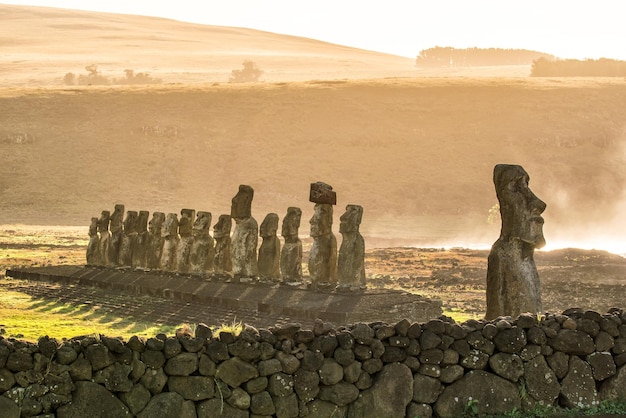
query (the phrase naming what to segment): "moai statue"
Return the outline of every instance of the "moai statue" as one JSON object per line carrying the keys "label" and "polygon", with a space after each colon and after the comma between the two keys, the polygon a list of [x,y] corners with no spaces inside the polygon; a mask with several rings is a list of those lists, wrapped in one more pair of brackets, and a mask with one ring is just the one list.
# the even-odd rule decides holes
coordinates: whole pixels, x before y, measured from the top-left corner
{"label": "moai statue", "polygon": [[214,227],[215,251],[214,268],[216,274],[221,275],[225,274],[232,275],[231,239],[230,235],[232,226],[231,215],[221,214],[218,220]]}
{"label": "moai statue", "polygon": [[251,215],[251,207],[254,191],[249,185],[240,185],[238,192],[232,199],[231,212],[231,216],[235,221],[236,225],[232,237],[231,252],[233,276],[235,279],[248,278],[257,278],[258,274],[257,254],[258,240],[258,225],[255,219]]}
{"label": "moai statue", "polygon": [[340,218],[340,226],[339,231],[343,237],[338,256],[338,289],[354,290],[366,288],[364,260],[365,254],[365,247],[364,240],[359,231],[359,227],[362,219],[363,210],[362,206],[356,205],[347,205],[345,213]]}
{"label": "moai statue", "polygon": [[543,229],[544,220],[541,216],[547,205],[533,194],[528,185],[530,176],[520,165],[497,164],[494,169],[493,179],[500,208],[502,223],[500,237],[492,246],[488,259],[487,284],[487,308],[486,319],[493,319],[499,316],[508,316],[517,317],[519,314],[529,312],[534,314],[542,311],[540,283],[533,256],[535,249],[542,248],[545,244]]}
{"label": "moai statue", "polygon": [[149,215],[149,211],[140,211],[136,220],[135,230],[137,234],[132,249],[132,266],[135,268],[147,268],[147,259],[149,238],[149,234],[147,227]]}
{"label": "moai statue", "polygon": [[123,224],[122,236],[119,248],[118,259],[119,265],[128,267],[132,266],[132,253],[137,234],[136,226],[137,226],[138,211],[127,211]]}
{"label": "moai statue", "polygon": [[89,240],[86,253],[86,257],[87,265],[98,265],[100,264],[98,248],[99,244],[98,225],[98,217],[92,217],[88,232]]}
{"label": "moai statue", "polygon": [[181,216],[178,229],[179,241],[177,251],[177,271],[181,273],[188,273],[190,268],[189,263],[190,255],[193,239],[193,227],[195,216],[195,209],[181,209]]}
{"label": "moai statue", "polygon": [[112,261],[110,258],[111,252],[111,235],[109,231],[110,216],[110,212],[106,210],[102,211],[97,223],[97,227],[99,235],[98,254],[97,260],[98,260],[100,265],[108,267],[112,265]]}
{"label": "moai statue", "polygon": [[213,271],[215,254],[214,241],[210,234],[210,226],[212,219],[212,213],[204,211],[198,211],[196,220],[193,225],[193,240],[190,252],[189,261],[189,271],[195,273],[209,273]]}
{"label": "moai statue", "polygon": [[333,212],[332,204],[336,204],[336,194],[332,191],[332,187],[324,183],[318,182],[311,185],[310,201],[316,203],[313,216],[310,220],[310,235],[314,240],[310,253],[308,265],[309,271],[311,278],[311,287],[316,290],[318,286],[326,287],[336,285],[337,255],[337,245],[336,238],[332,232]]}
{"label": "moai statue", "polygon": [[146,258],[147,268],[152,269],[160,269],[160,263],[164,242],[164,238],[162,235],[162,227],[165,220],[165,214],[162,212],[153,212],[152,218],[149,222],[148,233],[148,242],[146,246],[147,250]]}
{"label": "moai statue", "polygon": [[281,233],[284,239],[284,244],[281,251],[280,260],[280,264],[281,280],[286,283],[299,283],[302,279],[302,242],[299,237],[298,233],[300,225],[302,212],[300,208],[294,207],[289,207],[286,215],[283,219]]}
{"label": "moai statue", "polygon": [[280,240],[277,235],[279,216],[275,213],[270,213],[266,215],[260,227],[260,234],[262,241],[258,255],[258,267],[259,277],[265,279],[279,279],[280,275],[280,253],[281,249]]}
{"label": "moai statue", "polygon": [[117,204],[114,206],[114,210],[110,217],[110,229],[111,233],[110,252],[110,258],[112,263],[116,265],[120,265],[119,260],[119,252],[122,238],[123,228],[123,222],[125,210],[125,206],[122,204]]}
{"label": "moai statue", "polygon": [[176,271],[177,265],[177,251],[179,239],[178,230],[178,218],[176,213],[168,213],[161,229],[161,235],[164,240],[161,257],[160,266],[161,270],[172,272]]}

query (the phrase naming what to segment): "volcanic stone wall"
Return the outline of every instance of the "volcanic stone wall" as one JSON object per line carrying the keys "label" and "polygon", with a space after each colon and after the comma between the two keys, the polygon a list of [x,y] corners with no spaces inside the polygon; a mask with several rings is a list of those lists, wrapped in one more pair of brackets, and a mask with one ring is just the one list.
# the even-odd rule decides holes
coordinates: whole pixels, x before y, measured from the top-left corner
{"label": "volcanic stone wall", "polygon": [[603,400],[626,400],[626,312],[614,309],[605,314],[573,309],[559,315],[549,314],[542,316],[523,315],[516,319],[502,318],[491,321],[469,321],[459,325],[446,317],[419,324],[404,320],[395,324],[375,323],[337,327],[317,320],[313,329],[302,329],[297,323],[267,330],[247,327],[237,336],[225,332],[215,339],[209,328],[200,323],[193,332],[181,330],[174,336],[159,335],[148,339],[133,337],[126,341],[118,338],[86,336],[63,341],[42,337],[37,344],[0,337],[0,415],[4,417],[184,417],[395,417],[457,417],[465,413],[494,414],[541,405],[558,405],[571,408],[596,405]]}

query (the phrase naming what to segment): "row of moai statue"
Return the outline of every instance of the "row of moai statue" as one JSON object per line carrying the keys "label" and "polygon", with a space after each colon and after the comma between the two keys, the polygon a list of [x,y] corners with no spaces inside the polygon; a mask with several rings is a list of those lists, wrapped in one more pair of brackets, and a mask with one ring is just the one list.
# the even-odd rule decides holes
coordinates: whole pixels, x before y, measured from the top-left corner
{"label": "row of moai statue", "polygon": [[[142,268],[182,273],[195,273],[220,277],[231,277],[237,281],[253,279],[271,280],[291,284],[299,284],[303,282],[302,265],[303,251],[299,233],[302,210],[296,207],[289,207],[282,223],[283,246],[277,235],[279,216],[275,213],[268,213],[259,227],[251,212],[254,190],[249,185],[241,185],[232,200],[230,215],[221,214],[210,235],[211,212],[182,209],[179,220],[177,213],[154,212],[150,221],[148,211],[127,211],[124,219],[124,205],[116,204],[113,213],[102,211],[101,216],[92,218],[89,233],[90,238],[87,250],[87,264],[110,267]],[[333,207],[336,203],[336,194],[328,184],[319,182],[311,184],[310,201],[315,203],[314,214],[310,221],[313,244],[308,262],[312,288],[336,286],[340,290],[365,289],[364,240],[359,231],[363,210],[361,206],[349,204],[340,219],[340,230],[343,240],[338,254],[336,238],[332,231]],[[257,251],[259,234],[263,241]],[[231,236],[232,220],[236,222]]]}

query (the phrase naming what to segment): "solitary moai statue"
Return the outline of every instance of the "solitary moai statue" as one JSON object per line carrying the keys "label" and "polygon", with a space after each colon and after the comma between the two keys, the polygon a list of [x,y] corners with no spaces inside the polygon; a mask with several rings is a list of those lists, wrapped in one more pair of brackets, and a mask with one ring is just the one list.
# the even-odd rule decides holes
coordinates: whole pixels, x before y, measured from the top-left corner
{"label": "solitary moai statue", "polygon": [[131,267],[132,263],[132,253],[137,235],[136,226],[138,215],[138,211],[127,211],[123,224],[123,228],[121,240],[119,248],[118,261],[119,265]]}
{"label": "solitary moai statue", "polygon": [[232,199],[231,212],[231,217],[235,220],[236,226],[232,237],[231,252],[233,276],[237,279],[242,278],[256,278],[258,275],[257,252],[258,242],[258,224],[251,214],[251,207],[254,191],[249,185],[240,185],[238,192]]}
{"label": "solitary moai statue", "polygon": [[193,240],[190,252],[189,261],[189,271],[195,273],[208,273],[214,271],[214,262],[215,254],[214,241],[210,234],[210,227],[212,216],[211,212],[202,211],[198,211],[196,220],[193,225]]}
{"label": "solitary moai statue", "polygon": [[150,269],[159,269],[164,242],[164,238],[162,235],[162,229],[165,219],[165,214],[162,212],[153,212],[152,218],[149,222],[148,231],[148,242],[146,246],[147,248],[146,253],[147,267]]}
{"label": "solitary moai statue", "polygon": [[177,251],[177,271],[183,273],[189,272],[189,261],[193,237],[193,227],[195,216],[195,210],[191,209],[181,209],[181,216],[178,227],[178,231],[179,239]]}
{"label": "solitary moai statue", "polygon": [[111,235],[110,246],[110,259],[113,264],[120,265],[118,256],[119,256],[120,247],[122,238],[123,228],[123,222],[125,210],[125,206],[122,204],[115,204],[113,213],[110,216],[110,231]]}
{"label": "solitary moai statue", "polygon": [[98,255],[97,259],[100,265],[105,266],[112,266],[112,260],[110,259],[111,251],[111,235],[109,231],[110,216],[110,212],[106,210],[102,211],[97,223],[98,227],[99,238],[98,251]]}
{"label": "solitary moai statue", "polygon": [[337,280],[336,276],[337,264],[337,245],[336,238],[332,232],[333,212],[332,204],[336,204],[336,194],[332,191],[332,187],[322,182],[311,183],[310,201],[315,202],[314,213],[310,221],[310,235],[314,240],[310,253],[308,265],[312,283],[312,288],[316,289],[319,285],[324,286],[335,285]]}
{"label": "solitary moai statue", "polygon": [[356,205],[347,205],[345,213],[340,218],[340,226],[339,231],[343,237],[338,256],[338,288],[354,290],[359,289],[365,289],[366,285],[365,278],[365,268],[364,264],[365,250],[364,240],[359,231],[359,227],[362,219],[363,210],[362,206]]}
{"label": "solitary moai statue", "polygon": [[280,265],[281,279],[283,282],[290,283],[300,282],[302,278],[302,242],[299,237],[298,233],[300,225],[302,212],[298,207],[289,207],[286,215],[283,219],[281,233],[284,239],[284,244],[282,247],[280,258]]}
{"label": "solitary moai statue", "polygon": [[259,251],[258,258],[258,265],[259,277],[266,279],[279,279],[280,275],[280,253],[281,249],[280,240],[277,235],[279,216],[275,213],[270,213],[266,215],[260,227],[260,234],[262,241]]}
{"label": "solitary moai statue", "polygon": [[230,275],[232,271],[231,242],[231,236],[230,236],[232,225],[231,215],[223,214],[219,216],[218,222],[214,225],[215,252],[214,267],[215,273],[219,275],[225,274]]}
{"label": "solitary moai statue", "polygon": [[524,312],[537,313],[542,311],[540,283],[533,256],[535,248],[542,248],[545,244],[543,229],[544,220],[541,216],[547,205],[533,194],[528,185],[530,176],[520,165],[497,164],[494,169],[493,179],[500,208],[502,223],[500,237],[492,246],[488,259],[487,284],[487,308],[486,319],[493,319],[499,316],[510,316],[515,317]]}
{"label": "solitary moai statue", "polygon": [[149,233],[147,229],[149,215],[149,211],[143,211],[139,211],[135,226],[136,234],[137,234],[132,249],[132,266],[136,268],[143,268],[147,267],[147,260],[149,237]]}
{"label": "solitary moai statue", "polygon": [[86,253],[86,257],[87,265],[99,265],[100,263],[98,249],[99,244],[98,225],[98,217],[92,217],[88,232],[89,240]]}
{"label": "solitary moai statue", "polygon": [[168,213],[165,219],[165,221],[161,229],[161,234],[164,240],[161,257],[160,266],[161,270],[172,272],[176,271],[177,265],[177,251],[179,239],[178,232],[178,218],[176,213]]}

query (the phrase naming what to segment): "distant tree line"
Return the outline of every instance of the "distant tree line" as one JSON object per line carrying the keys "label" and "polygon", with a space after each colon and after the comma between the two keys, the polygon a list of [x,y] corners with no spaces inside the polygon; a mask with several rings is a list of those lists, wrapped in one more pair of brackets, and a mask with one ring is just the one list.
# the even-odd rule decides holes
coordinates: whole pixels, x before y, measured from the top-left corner
{"label": "distant tree line", "polygon": [[580,77],[626,77],[626,61],[621,61],[612,59],[602,58],[595,60],[591,59],[581,60],[572,59],[560,60],[551,60],[543,58],[539,58],[533,62],[531,69],[531,76],[540,77],[556,76],[561,77],[575,76]]}
{"label": "distant tree line", "polygon": [[539,58],[554,59],[554,56],[544,53],[536,51],[521,49],[479,48],[475,48],[458,49],[451,47],[440,47],[436,47],[427,49],[421,51],[416,59],[416,65],[420,67],[443,67],[487,66],[506,65],[529,65]]}
{"label": "distant tree line", "polygon": [[148,73],[136,73],[131,69],[124,70],[125,74],[125,78],[116,78],[110,79],[107,77],[102,75],[96,64],[92,64],[85,67],[87,74],[81,74],[77,76],[73,73],[68,73],[62,78],[65,85],[108,85],[113,84],[118,85],[141,84],[158,84],[162,82],[161,79],[151,77]]}

